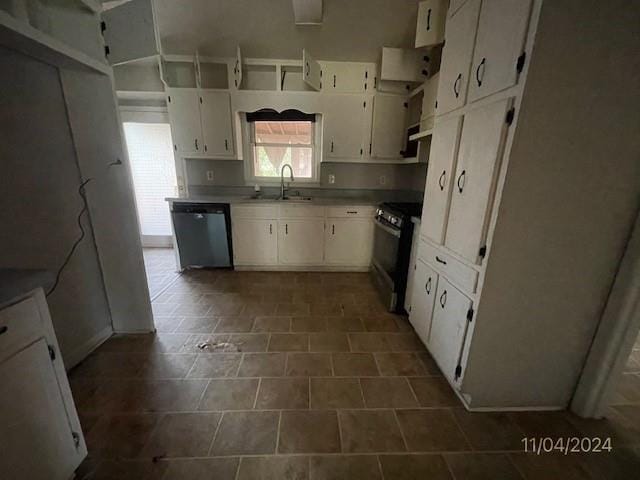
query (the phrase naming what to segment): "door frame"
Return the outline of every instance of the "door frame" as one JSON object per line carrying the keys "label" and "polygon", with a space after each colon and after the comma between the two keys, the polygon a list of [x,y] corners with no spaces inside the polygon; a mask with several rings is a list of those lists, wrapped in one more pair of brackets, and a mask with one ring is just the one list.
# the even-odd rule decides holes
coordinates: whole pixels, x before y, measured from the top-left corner
{"label": "door frame", "polygon": [[[122,123],[150,123],[148,124],[163,123],[170,124],[168,110],[166,107],[139,106],[120,106],[119,109]],[[140,236],[143,248],[152,247],[174,248],[173,235],[162,236],[158,235],[144,235],[140,232]],[[182,158],[177,156],[174,151],[174,163],[177,177],[183,175],[184,167],[184,162]],[[131,175],[133,180],[133,172]]]}
{"label": "door frame", "polygon": [[605,412],[612,394],[614,393],[623,370],[640,330],[640,211],[633,227],[600,321],[570,405],[571,410],[582,417],[601,418]]}

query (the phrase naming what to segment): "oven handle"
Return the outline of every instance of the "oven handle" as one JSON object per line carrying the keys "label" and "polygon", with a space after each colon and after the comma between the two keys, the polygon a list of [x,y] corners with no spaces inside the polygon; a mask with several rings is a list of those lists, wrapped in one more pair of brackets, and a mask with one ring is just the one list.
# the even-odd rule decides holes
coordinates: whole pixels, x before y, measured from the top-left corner
{"label": "oven handle", "polygon": [[377,218],[374,221],[375,225],[380,228],[384,231],[392,235],[397,238],[400,238],[401,235],[399,230],[394,229],[384,224]]}

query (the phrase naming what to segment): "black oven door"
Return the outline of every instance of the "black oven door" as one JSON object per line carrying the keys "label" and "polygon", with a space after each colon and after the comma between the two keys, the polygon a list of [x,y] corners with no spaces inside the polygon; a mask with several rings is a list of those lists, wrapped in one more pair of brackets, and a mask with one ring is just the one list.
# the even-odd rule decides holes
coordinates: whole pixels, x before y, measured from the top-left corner
{"label": "black oven door", "polygon": [[390,312],[396,309],[397,295],[396,289],[397,279],[397,267],[400,244],[401,230],[387,222],[381,218],[377,217],[374,221],[375,226],[374,237],[374,243],[372,265],[373,266],[372,273],[374,282]]}

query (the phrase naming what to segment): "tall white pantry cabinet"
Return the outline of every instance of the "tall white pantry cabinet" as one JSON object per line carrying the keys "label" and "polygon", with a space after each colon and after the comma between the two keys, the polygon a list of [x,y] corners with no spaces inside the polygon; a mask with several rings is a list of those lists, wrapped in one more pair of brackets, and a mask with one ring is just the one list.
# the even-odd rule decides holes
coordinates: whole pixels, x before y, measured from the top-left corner
{"label": "tall white pantry cabinet", "polygon": [[[632,113],[632,107],[611,99],[632,86],[633,77],[612,83],[616,66],[632,59],[631,42],[612,48],[607,39],[617,37],[615,25],[624,15],[593,2],[567,1],[561,6],[540,0],[469,0],[452,3],[447,19],[434,126],[412,290],[411,323],[468,409],[559,409],[567,407],[578,378],[633,221],[639,190],[639,167],[632,154],[611,158],[607,150],[623,150],[620,126],[603,126],[603,117],[594,118],[583,111],[588,101],[588,111],[606,111],[623,117]],[[583,71],[591,48],[596,56],[605,54],[609,65],[590,76]],[[611,161],[624,176],[602,175],[610,166]],[[594,200],[607,194],[607,206]],[[585,91],[599,92],[586,99]]]}

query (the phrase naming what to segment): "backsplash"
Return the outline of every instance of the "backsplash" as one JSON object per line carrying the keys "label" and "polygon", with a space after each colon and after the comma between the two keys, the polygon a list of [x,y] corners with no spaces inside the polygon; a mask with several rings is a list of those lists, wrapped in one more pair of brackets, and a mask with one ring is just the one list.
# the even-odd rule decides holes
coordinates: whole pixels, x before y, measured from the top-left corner
{"label": "backsplash", "polygon": [[[386,164],[358,164],[322,163],[320,169],[320,184],[310,185],[292,183],[291,187],[295,190],[310,190],[315,192],[319,189],[334,190],[398,191],[423,192],[425,184],[427,164],[392,165]],[[245,187],[253,191],[253,185],[247,186],[245,181],[243,161],[228,160],[187,159],[187,175],[190,191],[220,191],[217,187]],[[207,171],[213,171],[213,180],[207,180]],[[329,174],[336,178],[333,184],[329,184]]]}

